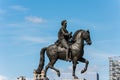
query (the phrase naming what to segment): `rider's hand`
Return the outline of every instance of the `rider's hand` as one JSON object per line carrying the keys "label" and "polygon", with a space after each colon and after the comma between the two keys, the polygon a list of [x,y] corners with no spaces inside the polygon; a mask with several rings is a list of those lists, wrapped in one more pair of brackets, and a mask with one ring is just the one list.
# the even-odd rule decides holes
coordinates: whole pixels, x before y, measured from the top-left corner
{"label": "rider's hand", "polygon": [[70,32],[70,35],[72,35],[72,32]]}
{"label": "rider's hand", "polygon": [[70,35],[68,34],[70,33],[65,33],[66,36]]}

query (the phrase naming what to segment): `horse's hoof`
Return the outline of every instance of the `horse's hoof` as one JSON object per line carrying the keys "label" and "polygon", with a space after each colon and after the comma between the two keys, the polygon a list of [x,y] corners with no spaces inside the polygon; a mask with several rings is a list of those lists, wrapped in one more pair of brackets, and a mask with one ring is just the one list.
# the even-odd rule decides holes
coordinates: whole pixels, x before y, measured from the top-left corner
{"label": "horse's hoof", "polygon": [[82,70],[81,73],[83,73],[87,70]]}
{"label": "horse's hoof", "polygon": [[74,76],[74,79],[78,79],[78,77],[76,76]]}
{"label": "horse's hoof", "polygon": [[57,73],[58,77],[60,77],[60,72]]}
{"label": "horse's hoof", "polygon": [[42,73],[38,70],[35,70],[34,73],[36,74],[40,74]]}

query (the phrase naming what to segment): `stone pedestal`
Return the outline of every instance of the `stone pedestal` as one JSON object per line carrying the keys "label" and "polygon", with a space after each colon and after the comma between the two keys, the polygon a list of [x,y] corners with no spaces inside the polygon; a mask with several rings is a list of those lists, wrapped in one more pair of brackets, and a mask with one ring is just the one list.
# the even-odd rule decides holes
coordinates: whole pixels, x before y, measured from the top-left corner
{"label": "stone pedestal", "polygon": [[37,74],[34,70],[33,74],[34,72],[34,76],[33,80],[50,80],[48,78],[44,77],[44,70],[42,70],[41,74]]}

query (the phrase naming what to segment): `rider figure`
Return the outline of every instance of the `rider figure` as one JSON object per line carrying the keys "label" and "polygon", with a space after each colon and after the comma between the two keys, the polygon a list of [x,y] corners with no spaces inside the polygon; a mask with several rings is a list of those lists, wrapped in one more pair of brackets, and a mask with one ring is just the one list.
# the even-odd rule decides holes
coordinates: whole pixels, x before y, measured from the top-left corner
{"label": "rider figure", "polygon": [[69,50],[69,46],[68,42],[70,38],[72,33],[69,33],[66,28],[67,26],[67,21],[65,20],[64,19],[61,23],[61,27],[58,33],[58,38],[63,47],[66,49],[66,59],[67,61],[71,61],[70,57],[71,59],[71,56]]}

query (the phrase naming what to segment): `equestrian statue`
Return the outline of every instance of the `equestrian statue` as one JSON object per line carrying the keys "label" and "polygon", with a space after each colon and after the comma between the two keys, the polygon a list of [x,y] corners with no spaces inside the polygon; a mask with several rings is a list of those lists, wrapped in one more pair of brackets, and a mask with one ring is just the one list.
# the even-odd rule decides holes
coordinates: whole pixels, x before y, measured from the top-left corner
{"label": "equestrian statue", "polygon": [[[85,67],[84,68],[81,72],[82,73],[84,73],[87,69],[89,62],[89,61],[84,58],[83,59],[84,51],[84,46],[87,44],[90,45],[92,44],[91,37],[90,39],[90,34],[89,30],[83,30],[81,29],[76,31],[73,35],[72,37],[72,32],[69,33],[66,28],[67,28],[67,21],[65,20],[64,19],[61,23],[61,27],[58,33],[58,39],[55,43],[50,45],[47,47],[42,48],[40,52],[40,61],[38,67],[36,71],[37,74],[40,74],[44,67],[45,57],[45,51],[49,60],[49,63],[46,65],[45,70],[45,76],[43,77],[47,77],[47,70],[50,68],[56,71],[58,76],[60,77],[60,72],[56,67],[55,69],[54,65],[57,61],[58,59],[71,62],[73,63],[73,69],[72,76],[75,78],[73,79],[78,79],[78,78],[75,73],[76,67],[79,61],[80,62],[85,63]],[[86,41],[86,44],[85,43]]]}

